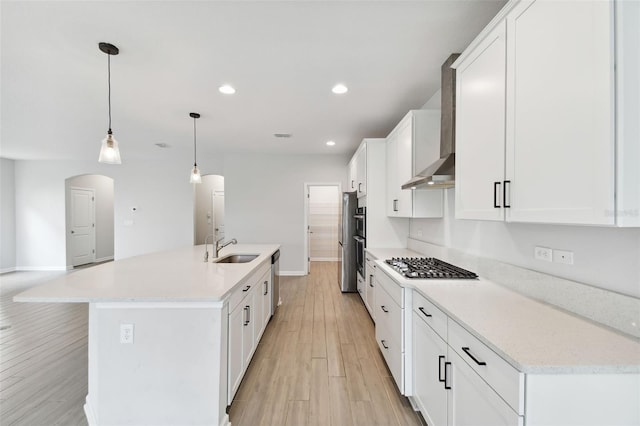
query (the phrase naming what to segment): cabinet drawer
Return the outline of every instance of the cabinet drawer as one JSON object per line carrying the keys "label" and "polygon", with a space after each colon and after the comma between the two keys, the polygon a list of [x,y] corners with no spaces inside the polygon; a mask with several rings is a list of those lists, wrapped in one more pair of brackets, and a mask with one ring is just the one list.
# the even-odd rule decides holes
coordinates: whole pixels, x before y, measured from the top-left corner
{"label": "cabinet drawer", "polygon": [[266,274],[270,268],[270,262],[265,262],[258,267],[255,271],[248,276],[244,283],[238,286],[229,297],[229,312],[233,311],[235,307],[239,304],[246,295],[250,293],[253,288],[257,285],[262,284],[260,278]]}
{"label": "cabinet drawer", "polygon": [[390,277],[385,272],[380,269],[376,274],[375,279],[387,292],[400,307],[404,308],[403,292],[403,288],[398,284]]}
{"label": "cabinet drawer", "polygon": [[379,348],[382,353],[388,367],[401,393],[404,394],[404,358],[401,346],[394,333],[387,328],[386,324],[380,324],[376,323],[376,340]]}
{"label": "cabinet drawer", "polygon": [[501,357],[454,321],[449,318],[448,323],[448,342],[450,347],[493,389],[520,415],[524,415],[524,375],[517,370]]}
{"label": "cabinet drawer", "polygon": [[379,324],[387,328],[389,332],[393,333],[392,335],[401,345],[402,349],[404,344],[402,321],[402,310],[389,294],[382,288],[376,288],[375,308],[374,306],[376,322],[376,329]]}
{"label": "cabinet drawer", "polygon": [[413,310],[417,315],[421,319],[426,323],[442,338],[446,341],[447,339],[447,316],[438,308],[421,294],[414,290],[413,295]]}

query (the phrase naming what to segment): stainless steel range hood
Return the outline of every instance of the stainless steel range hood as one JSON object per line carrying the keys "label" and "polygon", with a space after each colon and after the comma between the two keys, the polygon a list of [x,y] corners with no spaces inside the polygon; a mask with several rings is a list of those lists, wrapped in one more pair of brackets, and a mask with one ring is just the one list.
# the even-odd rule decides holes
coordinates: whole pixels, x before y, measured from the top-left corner
{"label": "stainless steel range hood", "polygon": [[425,189],[448,188],[455,186],[455,94],[456,90],[455,83],[455,70],[450,67],[460,54],[452,54],[445,62],[442,66],[441,99],[441,127],[440,158],[419,173],[407,182],[402,185],[402,189]]}

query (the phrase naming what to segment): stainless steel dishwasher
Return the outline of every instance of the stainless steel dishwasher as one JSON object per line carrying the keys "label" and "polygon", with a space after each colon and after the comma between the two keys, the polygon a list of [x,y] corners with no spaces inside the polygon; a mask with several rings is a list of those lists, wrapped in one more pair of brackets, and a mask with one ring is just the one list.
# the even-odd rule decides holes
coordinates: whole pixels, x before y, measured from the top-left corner
{"label": "stainless steel dishwasher", "polygon": [[272,317],[274,315],[277,307],[280,303],[279,292],[279,263],[280,251],[278,250],[272,255],[271,262],[271,275],[272,289],[271,312]]}

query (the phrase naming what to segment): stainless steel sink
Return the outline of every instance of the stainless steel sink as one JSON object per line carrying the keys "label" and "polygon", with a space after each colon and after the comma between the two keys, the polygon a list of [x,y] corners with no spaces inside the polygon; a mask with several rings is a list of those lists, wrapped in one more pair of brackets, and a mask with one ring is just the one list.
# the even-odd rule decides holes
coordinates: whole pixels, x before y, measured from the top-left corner
{"label": "stainless steel sink", "polygon": [[231,254],[218,259],[214,260],[214,263],[247,263],[255,259],[260,255],[256,254]]}

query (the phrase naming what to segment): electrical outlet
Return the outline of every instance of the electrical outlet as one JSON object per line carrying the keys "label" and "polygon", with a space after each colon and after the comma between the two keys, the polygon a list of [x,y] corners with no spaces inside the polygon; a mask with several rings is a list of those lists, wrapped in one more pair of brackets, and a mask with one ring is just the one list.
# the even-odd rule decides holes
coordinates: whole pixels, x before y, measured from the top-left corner
{"label": "electrical outlet", "polygon": [[121,324],[120,327],[120,343],[123,344],[133,344],[134,336],[134,324]]}
{"label": "electrical outlet", "polygon": [[556,250],[553,253],[553,261],[557,263],[561,263],[571,265],[574,263],[573,259],[573,255],[574,253],[570,251]]}
{"label": "electrical outlet", "polygon": [[550,248],[538,246],[536,246],[534,250],[534,255],[535,259],[541,260],[543,261],[552,262],[553,260],[553,250]]}

